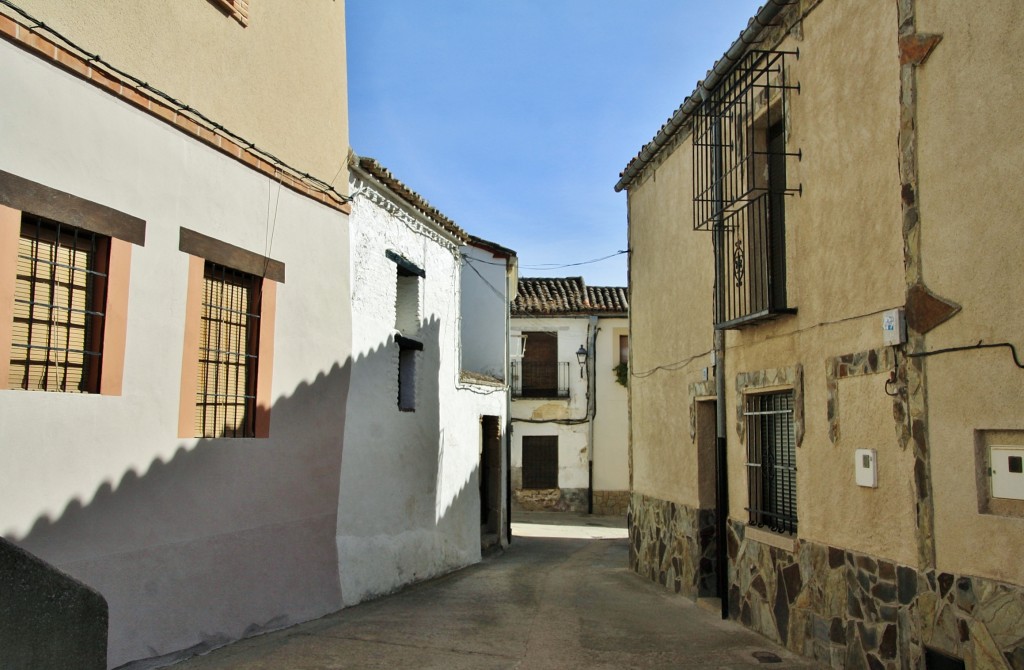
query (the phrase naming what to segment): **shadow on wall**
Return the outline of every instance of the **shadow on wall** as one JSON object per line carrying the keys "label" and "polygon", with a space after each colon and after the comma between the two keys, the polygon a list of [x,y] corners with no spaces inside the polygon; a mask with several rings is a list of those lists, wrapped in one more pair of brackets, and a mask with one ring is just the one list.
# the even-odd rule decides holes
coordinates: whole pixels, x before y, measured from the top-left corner
{"label": "shadow on wall", "polygon": [[[441,323],[436,317],[423,321],[413,338],[424,346],[416,355],[415,411],[401,411],[398,406],[399,371],[399,347],[391,337],[370,355],[361,357],[353,370],[349,418],[346,427],[338,538],[342,590],[346,607],[394,591],[404,585],[442,574],[479,560],[480,516],[475,477],[479,462],[476,425],[452,435],[441,419],[457,415],[450,403],[456,403],[454,369],[450,380],[441,377]],[[474,436],[471,445],[465,435]]]}
{"label": "shadow on wall", "polygon": [[108,665],[115,666],[140,658],[188,656],[264,630],[275,629],[335,611],[341,606],[336,533],[345,413],[351,367],[348,362],[302,385],[272,405],[270,439],[208,439],[181,446],[170,461],[154,460],[144,475],[127,471],[116,487],[101,485],[88,505],[72,500],[59,519],[39,518],[25,538],[11,538],[16,544],[99,591],[109,602],[110,630]]}
{"label": "shadow on wall", "polygon": [[478,445],[444,435],[439,402],[439,322],[425,322],[419,334],[425,346],[417,370],[417,411],[398,412],[398,348],[392,339],[343,366],[337,365],[273,403],[270,439],[205,438],[180,445],[171,461],[154,460],[144,474],[128,470],[116,486],[101,485],[87,506],[73,499],[58,519],[40,517],[26,536],[10,540],[99,592],[109,603],[108,666],[149,667],[200,653],[238,639],[322,616],[349,604],[479,561],[479,502],[476,496]]}

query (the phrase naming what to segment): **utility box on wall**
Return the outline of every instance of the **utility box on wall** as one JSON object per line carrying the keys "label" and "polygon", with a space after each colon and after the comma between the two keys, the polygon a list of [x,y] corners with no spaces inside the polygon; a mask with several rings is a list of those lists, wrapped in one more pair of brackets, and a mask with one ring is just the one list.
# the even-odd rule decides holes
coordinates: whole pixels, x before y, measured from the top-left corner
{"label": "utility box on wall", "polygon": [[858,486],[872,488],[877,488],[877,452],[873,449],[857,449],[855,453],[855,480]]}
{"label": "utility box on wall", "polygon": [[1012,446],[1000,446],[994,445],[989,448],[989,455],[992,497],[1019,500],[1024,500],[1024,447]]}

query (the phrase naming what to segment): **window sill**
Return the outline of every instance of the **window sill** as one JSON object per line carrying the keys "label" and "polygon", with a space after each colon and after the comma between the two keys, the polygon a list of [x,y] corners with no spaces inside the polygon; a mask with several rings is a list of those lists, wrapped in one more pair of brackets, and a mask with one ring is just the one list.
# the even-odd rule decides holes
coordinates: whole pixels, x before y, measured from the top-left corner
{"label": "window sill", "polygon": [[715,330],[724,330],[739,329],[760,324],[765,322],[774,320],[780,317],[788,315],[795,315],[798,310],[795,307],[766,310],[750,314],[728,321],[714,324]]}
{"label": "window sill", "polygon": [[777,533],[753,526],[748,525],[745,529],[745,538],[783,550],[795,554],[797,550],[798,538],[795,536]]}

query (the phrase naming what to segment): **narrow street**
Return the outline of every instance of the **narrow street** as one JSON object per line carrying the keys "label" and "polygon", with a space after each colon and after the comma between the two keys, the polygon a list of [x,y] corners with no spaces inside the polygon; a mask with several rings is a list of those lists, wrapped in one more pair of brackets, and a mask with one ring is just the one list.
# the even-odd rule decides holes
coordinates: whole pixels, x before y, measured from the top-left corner
{"label": "narrow street", "polygon": [[737,669],[769,664],[773,668],[816,668],[812,662],[795,657],[757,635],[643,579],[627,570],[627,537],[622,519],[534,513],[515,516],[514,542],[506,552],[487,557],[478,565],[306,624],[239,642],[175,666],[176,670],[310,670],[346,668],[682,668]]}

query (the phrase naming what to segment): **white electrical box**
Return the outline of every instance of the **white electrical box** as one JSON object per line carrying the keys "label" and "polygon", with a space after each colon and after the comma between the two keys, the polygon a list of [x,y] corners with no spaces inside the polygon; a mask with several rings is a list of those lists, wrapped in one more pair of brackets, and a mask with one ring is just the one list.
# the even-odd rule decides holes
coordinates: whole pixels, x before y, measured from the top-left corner
{"label": "white electrical box", "polygon": [[858,486],[873,488],[877,488],[877,452],[873,449],[857,449],[855,452],[855,480]]}
{"label": "white electrical box", "polygon": [[1024,500],[1024,447],[1008,446],[991,446],[989,453],[991,468],[992,496],[996,498]]}
{"label": "white electrical box", "polygon": [[882,315],[882,324],[883,344],[887,346],[892,346],[902,344],[906,342],[906,335],[905,314],[903,308],[895,308],[886,311]]}

